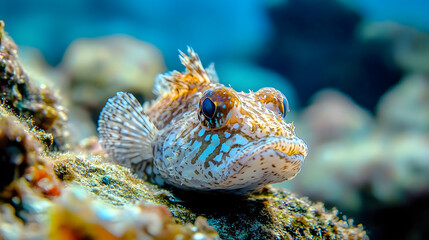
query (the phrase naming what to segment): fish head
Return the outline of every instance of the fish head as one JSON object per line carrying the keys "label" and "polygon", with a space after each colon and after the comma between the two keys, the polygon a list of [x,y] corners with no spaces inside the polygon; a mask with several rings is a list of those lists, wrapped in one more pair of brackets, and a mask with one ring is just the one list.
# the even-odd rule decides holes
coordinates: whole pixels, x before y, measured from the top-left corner
{"label": "fish head", "polygon": [[284,118],[289,111],[289,106],[286,97],[279,91],[273,88],[263,88],[256,92],[238,92],[231,88],[219,84],[204,91],[199,98],[196,112],[190,113],[176,123],[175,128],[166,139],[163,151],[164,156],[171,156],[168,161],[163,161],[171,164],[162,166],[166,174],[181,176],[171,182],[183,188],[187,187],[201,190],[231,192],[239,194],[243,194],[254,191],[268,184],[280,182],[293,178],[300,170],[308,151],[306,143],[295,135],[293,123],[286,123]]}

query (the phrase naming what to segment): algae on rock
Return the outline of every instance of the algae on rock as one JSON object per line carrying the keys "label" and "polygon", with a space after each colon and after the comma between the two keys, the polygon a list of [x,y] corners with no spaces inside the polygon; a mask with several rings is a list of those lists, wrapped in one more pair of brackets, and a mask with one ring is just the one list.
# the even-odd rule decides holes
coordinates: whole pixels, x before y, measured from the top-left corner
{"label": "algae on rock", "polygon": [[168,206],[177,222],[186,224],[195,222],[201,216],[207,218],[207,222],[216,229],[222,239],[308,239],[312,238],[319,239],[367,239],[366,233],[361,225],[354,226],[353,221],[340,217],[336,209],[326,210],[322,203],[313,203],[304,197],[299,197],[285,191],[267,187],[261,191],[242,197],[223,195],[207,195],[173,189],[164,189],[140,179],[127,168],[104,161],[102,156],[66,154],[55,156],[54,168],[56,173],[66,184],[77,183],[98,198],[107,203],[126,209],[135,202],[143,200],[153,204]]}
{"label": "algae on rock", "polygon": [[5,103],[16,114],[25,119],[29,118],[33,121],[35,126],[53,135],[53,148],[63,149],[64,147],[68,133],[65,129],[67,118],[66,110],[60,103],[60,101],[55,93],[42,84],[39,86],[26,74],[19,59],[17,51],[17,46],[11,38],[7,34],[4,29],[5,23],[0,20],[0,81],[1,101]]}

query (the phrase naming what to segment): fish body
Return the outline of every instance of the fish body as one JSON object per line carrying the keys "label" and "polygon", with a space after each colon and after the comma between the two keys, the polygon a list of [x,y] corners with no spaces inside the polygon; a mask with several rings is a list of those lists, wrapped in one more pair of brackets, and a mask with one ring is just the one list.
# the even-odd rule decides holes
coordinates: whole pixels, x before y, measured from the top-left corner
{"label": "fish body", "polygon": [[206,69],[203,68],[198,56],[192,49],[188,49],[188,55],[181,53],[181,62],[186,68],[185,72],[174,71],[157,77],[154,88],[157,99],[146,103],[142,106],[130,93],[118,92],[116,96],[108,100],[100,115],[99,123],[100,143],[108,154],[120,164],[131,167],[144,178],[161,185],[168,184],[182,189],[207,192],[225,192],[242,195],[255,191],[268,184],[280,182],[293,178],[300,170],[308,151],[306,143],[295,135],[293,123],[285,123],[284,118],[289,110],[287,99],[281,92],[273,88],[264,88],[255,92],[243,93],[219,83],[213,65]]}

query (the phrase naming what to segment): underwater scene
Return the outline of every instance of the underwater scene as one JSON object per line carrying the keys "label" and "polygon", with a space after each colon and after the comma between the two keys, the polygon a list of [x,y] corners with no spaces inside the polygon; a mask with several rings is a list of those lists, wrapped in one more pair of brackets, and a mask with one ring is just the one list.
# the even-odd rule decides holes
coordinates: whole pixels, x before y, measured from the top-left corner
{"label": "underwater scene", "polygon": [[187,1],[108,0],[42,1],[15,0],[0,2],[0,239],[10,240],[171,239],[394,239],[417,240],[429,238],[429,2],[421,0],[400,1],[340,0],[261,0],[229,1],[225,0]]}

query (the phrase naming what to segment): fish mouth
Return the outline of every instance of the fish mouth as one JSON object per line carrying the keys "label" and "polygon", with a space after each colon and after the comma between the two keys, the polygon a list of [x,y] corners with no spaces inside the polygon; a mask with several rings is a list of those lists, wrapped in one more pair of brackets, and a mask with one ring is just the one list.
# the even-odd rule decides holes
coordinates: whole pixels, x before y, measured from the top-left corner
{"label": "fish mouth", "polygon": [[282,137],[270,137],[266,138],[260,139],[251,142],[242,147],[241,153],[237,153],[235,157],[236,161],[242,163],[247,159],[251,158],[252,156],[260,153],[266,150],[271,149],[276,151],[282,156],[288,156],[291,158],[296,158],[304,160],[308,153],[308,149],[307,146],[303,140],[297,137],[290,138]]}
{"label": "fish mouth", "polygon": [[253,175],[255,180],[259,177],[267,177],[267,175],[277,175],[271,177],[270,183],[279,182],[293,178],[300,170],[303,162],[308,153],[308,148],[303,140],[295,136],[291,138],[281,137],[271,137],[260,139],[250,142],[244,146],[237,152],[233,158],[234,160],[228,168],[226,174],[244,175],[246,176]]}

